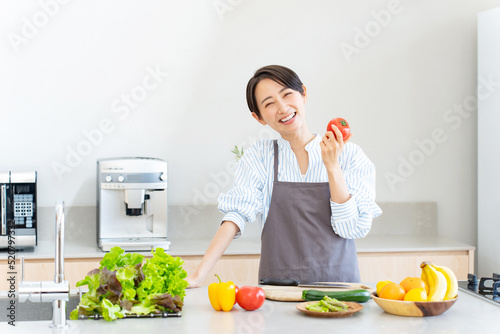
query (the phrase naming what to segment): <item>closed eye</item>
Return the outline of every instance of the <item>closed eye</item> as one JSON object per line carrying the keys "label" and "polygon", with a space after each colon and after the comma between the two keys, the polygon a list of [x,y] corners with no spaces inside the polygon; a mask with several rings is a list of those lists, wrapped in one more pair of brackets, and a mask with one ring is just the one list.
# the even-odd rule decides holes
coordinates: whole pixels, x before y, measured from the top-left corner
{"label": "closed eye", "polygon": [[266,108],[274,103],[275,102],[271,102],[267,104],[266,103],[265,108]]}

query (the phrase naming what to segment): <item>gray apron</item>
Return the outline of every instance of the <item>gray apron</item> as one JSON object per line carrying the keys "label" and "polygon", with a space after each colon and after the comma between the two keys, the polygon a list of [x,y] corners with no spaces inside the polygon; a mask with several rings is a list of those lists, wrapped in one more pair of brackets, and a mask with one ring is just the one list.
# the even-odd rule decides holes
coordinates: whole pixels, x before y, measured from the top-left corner
{"label": "gray apron", "polygon": [[297,182],[278,182],[278,142],[274,140],[274,182],[269,212],[261,236],[261,255],[259,271],[259,279],[269,278],[280,279],[297,279],[301,283],[324,282],[360,282],[357,254],[354,240],[342,238],[335,234],[331,225],[330,191],[328,182],[315,183]]}

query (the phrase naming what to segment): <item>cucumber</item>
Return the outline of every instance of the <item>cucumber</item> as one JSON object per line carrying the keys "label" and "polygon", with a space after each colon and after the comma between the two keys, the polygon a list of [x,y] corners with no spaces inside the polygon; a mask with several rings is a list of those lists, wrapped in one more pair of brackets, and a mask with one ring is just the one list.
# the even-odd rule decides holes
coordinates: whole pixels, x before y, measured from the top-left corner
{"label": "cucumber", "polygon": [[370,298],[370,294],[368,290],[362,289],[356,289],[358,290],[335,291],[330,291],[308,290],[303,290],[302,294],[302,298],[306,301],[313,301],[322,300],[325,295],[331,298],[334,298],[340,301],[351,301],[361,303],[368,301]]}

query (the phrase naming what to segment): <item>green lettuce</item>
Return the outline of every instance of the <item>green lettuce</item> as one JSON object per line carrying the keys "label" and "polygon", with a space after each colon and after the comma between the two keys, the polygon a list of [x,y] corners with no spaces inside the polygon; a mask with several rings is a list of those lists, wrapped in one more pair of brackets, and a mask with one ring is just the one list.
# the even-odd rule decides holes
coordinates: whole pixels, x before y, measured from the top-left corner
{"label": "green lettuce", "polygon": [[119,281],[122,287],[123,298],[130,300],[134,299],[136,295],[135,284],[135,278],[137,277],[138,271],[136,267],[132,265],[126,265],[126,266],[118,269],[116,273],[117,280]]}
{"label": "green lettuce", "polygon": [[178,257],[173,257],[169,255],[161,248],[158,248],[152,252],[154,256],[146,262],[143,268],[145,279],[137,290],[140,301],[149,295],[159,293],[159,294],[168,293],[174,296],[179,296],[183,301],[185,294],[185,289],[187,288],[188,284],[185,279],[187,275],[186,271],[182,268],[183,261]]}
{"label": "green lettuce", "polygon": [[137,253],[126,253],[119,247],[113,247],[110,252],[105,255],[100,263],[100,267],[89,272],[83,280],[77,282],[77,286],[88,286],[89,291],[83,295],[80,304],[71,312],[70,319],[77,320],[79,315],[90,316],[101,314],[105,320],[110,321],[118,319],[129,313],[145,315],[153,313],[170,312],[178,312],[182,310],[184,295],[188,284],[186,280],[187,272],[182,268],[183,262],[180,258],[170,256],[161,247],[152,251],[153,256],[149,259],[144,260],[144,256]]}
{"label": "green lettuce", "polygon": [[113,271],[117,269],[115,268],[123,267],[127,265],[132,265],[134,266],[138,264],[143,262],[144,256],[140,254],[136,253],[125,253],[123,249],[118,246],[111,248],[109,253],[105,254],[102,261],[100,263],[100,267],[101,271],[106,266],[108,270]]}
{"label": "green lettuce", "polygon": [[123,318],[124,314],[123,313],[120,305],[116,305],[112,303],[108,299],[104,298],[102,302],[102,308],[103,306],[102,313],[103,317],[106,321],[110,321],[115,320],[118,318]]}

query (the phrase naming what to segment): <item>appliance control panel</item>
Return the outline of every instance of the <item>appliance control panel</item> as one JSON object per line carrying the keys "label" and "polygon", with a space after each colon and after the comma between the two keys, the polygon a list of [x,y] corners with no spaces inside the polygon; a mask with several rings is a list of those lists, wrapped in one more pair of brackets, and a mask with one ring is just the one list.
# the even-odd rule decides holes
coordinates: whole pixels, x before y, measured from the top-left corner
{"label": "appliance control panel", "polygon": [[34,203],[34,198],[33,194],[14,194],[14,221],[16,226],[22,225],[32,229],[33,225]]}
{"label": "appliance control panel", "polygon": [[160,189],[167,189],[167,180],[166,173],[162,172],[144,173],[117,173],[105,172],[101,174],[100,185],[101,189],[128,189],[133,188]]}

